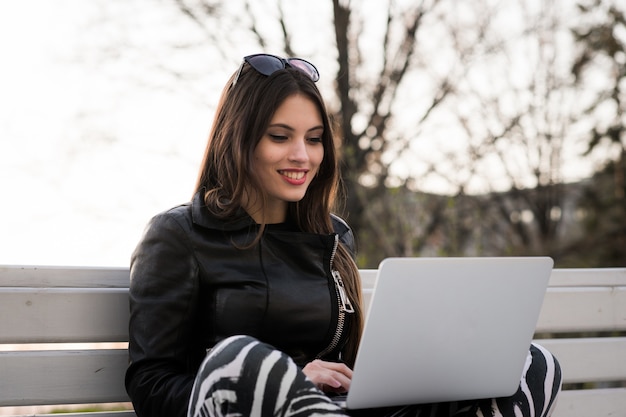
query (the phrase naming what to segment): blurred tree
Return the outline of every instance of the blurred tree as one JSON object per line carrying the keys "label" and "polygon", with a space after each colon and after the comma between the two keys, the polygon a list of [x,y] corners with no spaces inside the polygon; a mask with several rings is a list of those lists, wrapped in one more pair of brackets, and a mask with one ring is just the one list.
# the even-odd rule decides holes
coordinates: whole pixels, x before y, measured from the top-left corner
{"label": "blurred tree", "polygon": [[[390,181],[376,183],[380,189],[365,210],[371,225],[359,232],[368,238],[368,254],[409,256],[414,255],[551,255],[558,260],[577,248],[569,240],[587,238],[573,232],[571,212],[579,194],[578,188],[564,185],[564,168],[577,142],[575,124],[584,114],[569,66],[573,58],[566,47],[573,42],[566,27],[567,17],[558,1],[548,1],[537,4],[520,1],[516,9],[518,26],[509,26],[507,31],[502,31],[502,17],[490,8],[489,21],[471,19],[469,25],[479,25],[482,41],[474,44],[481,62],[477,64],[474,60],[459,60],[466,70],[454,83],[454,88],[448,92],[445,109],[456,118],[456,134],[466,138],[466,142],[446,152],[444,162],[429,167],[451,185],[455,193],[446,198],[425,194],[411,195],[418,187],[415,178],[410,178],[402,185],[407,188],[382,190]],[[466,34],[460,21],[447,22],[446,32],[453,40],[454,50],[461,54],[470,50],[463,47]],[[384,231],[400,239],[385,246],[378,237]],[[469,188],[483,190],[484,196],[472,196],[465,193]],[[391,166],[377,171],[389,175]]]}
{"label": "blurred tree", "polygon": [[[561,227],[566,207],[571,207],[574,195],[566,195],[564,169],[576,143],[575,122],[584,118],[572,75],[571,34],[564,29],[567,18],[560,0],[533,2],[512,0],[497,2],[482,0],[466,4],[452,0],[392,1],[387,2],[339,1],[310,3],[279,0],[260,2],[242,0],[225,3],[214,0],[175,0],[176,7],[197,26],[224,61],[236,62],[242,58],[231,56],[242,46],[289,56],[304,56],[327,68],[337,68],[332,85],[326,84],[324,73],[320,84],[338,123],[344,163],[344,184],[348,199],[344,212],[360,239],[360,267],[373,267],[385,256],[489,254],[558,254],[576,246],[564,243],[572,236]],[[450,197],[423,193],[434,180]],[[475,193],[484,193],[487,197],[472,198]]]}
{"label": "blurred tree", "polygon": [[[362,240],[377,242],[379,248],[366,258],[369,266],[376,264],[382,257],[396,254],[417,255],[415,241],[424,243],[442,220],[447,203],[429,204],[410,213],[393,207],[399,204],[389,197],[400,193],[389,189],[415,191],[420,181],[415,178],[431,175],[449,179],[447,174],[442,176],[431,156],[411,149],[420,140],[424,149],[435,146],[427,137],[427,132],[450,116],[443,111],[437,117],[437,112],[463,81],[471,67],[479,63],[481,58],[500,49],[485,36],[493,14],[485,1],[476,2],[470,7],[443,0],[412,2],[393,1],[372,5],[365,2],[349,2],[332,0],[332,10],[324,9],[325,3],[316,3],[316,9],[302,25],[296,25],[289,1],[266,2],[262,10],[249,0],[241,2],[238,9],[217,2],[190,0],[176,0],[179,9],[206,32],[209,39],[213,39],[227,28],[243,28],[243,34],[220,39],[220,48],[225,57],[233,39],[242,38],[264,50],[276,50],[288,56],[302,56],[295,49],[304,42],[295,42],[304,30],[310,30],[308,41],[321,51],[318,55],[335,63],[337,71],[328,101],[338,123],[339,135],[342,141],[344,187],[348,197],[344,213]],[[332,38],[324,38],[326,27],[332,28]],[[238,10],[237,25],[233,24],[232,10]],[[448,187],[453,193],[459,184],[456,180]],[[414,227],[418,217],[422,227]],[[316,39],[309,38],[311,33],[316,33]]]}
{"label": "blurred tree", "polygon": [[[475,199],[475,210],[495,216],[495,221],[485,219],[477,226],[485,229],[480,235],[502,236],[500,254],[532,255],[537,254],[555,255],[560,253],[564,234],[560,232],[566,200],[572,197],[566,194],[563,170],[568,151],[575,143],[574,123],[582,113],[568,67],[571,57],[565,48],[567,32],[562,20],[564,16],[558,2],[547,1],[531,5],[527,2],[518,2],[522,25],[506,43],[506,48],[495,58],[508,60],[508,65],[494,65],[482,75],[500,81],[488,89],[483,88],[486,80],[478,78],[483,82],[470,84],[464,97],[472,97],[471,103],[459,103],[456,115],[469,140],[467,156],[475,160],[489,160],[492,169],[487,173],[479,171],[471,174],[476,181],[481,181],[490,199]],[[467,166],[480,167],[474,160]]]}
{"label": "blurred tree", "polygon": [[613,159],[604,163],[604,167],[592,180],[586,190],[586,198],[581,205],[585,214],[584,218],[589,241],[594,243],[593,252],[603,265],[618,265],[622,266],[626,264],[626,95],[626,8],[623,3],[609,0],[592,0],[578,3],[582,19],[572,30],[576,39],[578,48],[575,61],[571,69],[578,82],[602,79],[601,88],[592,97],[586,111],[596,120],[589,132],[589,144],[585,155],[589,155],[599,148],[611,148]]}

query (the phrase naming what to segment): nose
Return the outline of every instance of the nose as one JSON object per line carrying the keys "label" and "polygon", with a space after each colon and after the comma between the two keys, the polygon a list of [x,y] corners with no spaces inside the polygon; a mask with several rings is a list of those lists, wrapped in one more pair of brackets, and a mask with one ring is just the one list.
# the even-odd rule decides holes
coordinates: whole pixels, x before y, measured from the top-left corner
{"label": "nose", "polygon": [[294,162],[305,162],[309,160],[308,150],[306,141],[304,137],[300,137],[293,140],[292,145],[290,149],[289,159]]}

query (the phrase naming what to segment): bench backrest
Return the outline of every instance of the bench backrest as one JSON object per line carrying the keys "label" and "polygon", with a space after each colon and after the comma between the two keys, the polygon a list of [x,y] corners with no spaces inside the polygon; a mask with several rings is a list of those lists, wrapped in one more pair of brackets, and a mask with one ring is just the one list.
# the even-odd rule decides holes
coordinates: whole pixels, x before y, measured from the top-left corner
{"label": "bench backrest", "polygon": [[123,385],[124,371],[127,365],[129,270],[125,268],[7,267],[0,267],[0,384],[0,406],[19,406],[63,404],[113,403],[129,401]]}
{"label": "bench backrest", "polygon": [[[56,404],[128,402],[122,379],[127,363],[129,270],[123,268],[36,267],[0,266],[0,406],[22,406]],[[602,416],[619,406],[626,410],[626,389],[613,387],[626,379],[626,281],[626,268],[609,269],[554,269],[537,328],[538,340],[558,357],[564,370],[564,381],[567,385],[600,382],[614,388],[599,390],[605,392],[603,403],[608,403],[612,407],[603,414],[596,409],[587,415]],[[573,407],[580,411],[591,403],[578,393],[580,389],[575,395],[564,391],[558,410],[573,417],[569,409]],[[376,270],[361,270],[364,298],[367,306],[375,280]],[[134,415],[129,412],[115,415]]]}

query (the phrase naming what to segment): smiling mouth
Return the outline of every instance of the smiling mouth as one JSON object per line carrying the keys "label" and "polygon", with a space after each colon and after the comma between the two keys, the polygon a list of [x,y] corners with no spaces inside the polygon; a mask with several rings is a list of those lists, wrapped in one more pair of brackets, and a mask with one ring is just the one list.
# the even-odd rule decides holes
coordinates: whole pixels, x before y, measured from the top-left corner
{"label": "smiling mouth", "polygon": [[300,180],[304,178],[306,173],[303,171],[279,171],[280,174],[292,180]]}

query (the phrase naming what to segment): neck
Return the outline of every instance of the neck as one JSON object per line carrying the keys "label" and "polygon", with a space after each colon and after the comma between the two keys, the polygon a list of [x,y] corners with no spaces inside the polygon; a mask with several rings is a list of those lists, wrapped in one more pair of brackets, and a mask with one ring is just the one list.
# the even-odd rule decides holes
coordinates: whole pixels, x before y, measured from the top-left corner
{"label": "neck", "polygon": [[256,210],[243,207],[246,211],[253,219],[257,224],[273,224],[282,223],[286,221],[286,212],[281,213],[273,211],[269,212],[266,210]]}
{"label": "neck", "polygon": [[264,205],[263,199],[258,196],[252,199],[243,197],[242,205],[244,209],[254,220],[258,224],[272,224],[285,222],[287,217],[287,201],[265,201]]}

